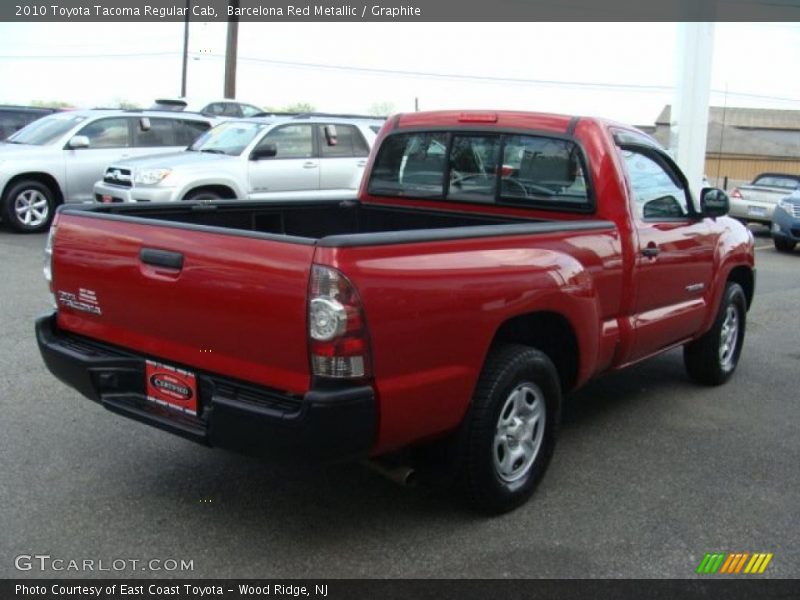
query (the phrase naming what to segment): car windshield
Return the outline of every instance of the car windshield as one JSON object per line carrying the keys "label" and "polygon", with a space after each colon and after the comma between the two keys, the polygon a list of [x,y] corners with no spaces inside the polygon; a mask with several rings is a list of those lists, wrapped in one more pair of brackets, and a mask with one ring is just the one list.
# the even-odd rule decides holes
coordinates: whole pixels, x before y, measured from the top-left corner
{"label": "car windshield", "polygon": [[256,123],[238,122],[230,121],[218,125],[201,136],[190,146],[189,150],[235,156],[240,155],[243,151],[266,125]]}
{"label": "car windshield", "polygon": [[52,143],[60,138],[67,132],[87,118],[83,116],[66,114],[58,114],[45,117],[37,120],[23,128],[8,138],[8,142],[20,144],[35,145],[40,146]]}

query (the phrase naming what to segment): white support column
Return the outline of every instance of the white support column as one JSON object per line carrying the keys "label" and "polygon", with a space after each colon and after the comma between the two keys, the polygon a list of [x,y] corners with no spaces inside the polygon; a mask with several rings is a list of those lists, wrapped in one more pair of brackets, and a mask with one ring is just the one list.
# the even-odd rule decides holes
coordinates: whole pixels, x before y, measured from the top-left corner
{"label": "white support column", "polygon": [[695,195],[699,194],[704,173],[707,137],[714,35],[714,23],[685,22],[678,24],[678,43],[676,49],[676,81],[671,113],[670,134],[670,148],[676,161],[684,172]]}

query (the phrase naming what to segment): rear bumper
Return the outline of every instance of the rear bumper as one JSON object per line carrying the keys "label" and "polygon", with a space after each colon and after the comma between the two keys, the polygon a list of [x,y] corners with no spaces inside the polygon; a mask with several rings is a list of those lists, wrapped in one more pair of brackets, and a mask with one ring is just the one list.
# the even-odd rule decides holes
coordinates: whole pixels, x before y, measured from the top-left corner
{"label": "rear bumper", "polygon": [[189,417],[147,401],[145,393],[145,363],[146,357],[59,330],[54,313],[38,318],[35,328],[38,345],[46,366],[56,377],[88,398],[112,411],[206,445],[228,449],[255,456],[276,456],[289,459],[332,460],[367,456],[374,440],[377,420],[374,392],[371,386],[365,385],[311,390],[303,396],[293,396],[209,373],[197,372],[199,407],[198,417]]}
{"label": "rear bumper", "polygon": [[730,203],[729,216],[745,221],[764,223],[769,223],[777,202],[767,202],[755,200],[739,199],[730,198]]}

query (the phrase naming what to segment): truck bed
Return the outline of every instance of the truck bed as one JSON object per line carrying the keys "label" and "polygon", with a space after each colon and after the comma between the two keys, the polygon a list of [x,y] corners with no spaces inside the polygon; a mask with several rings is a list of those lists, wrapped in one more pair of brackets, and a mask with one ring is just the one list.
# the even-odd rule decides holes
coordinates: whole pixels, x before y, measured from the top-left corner
{"label": "truck bed", "polygon": [[101,205],[89,207],[70,207],[63,209],[70,213],[145,224],[153,220],[178,228],[239,235],[326,246],[374,245],[432,240],[543,232],[570,229],[597,228],[598,221],[553,221],[408,208],[369,205],[350,200],[326,201],[255,202],[247,201],[204,202],[149,205]]}

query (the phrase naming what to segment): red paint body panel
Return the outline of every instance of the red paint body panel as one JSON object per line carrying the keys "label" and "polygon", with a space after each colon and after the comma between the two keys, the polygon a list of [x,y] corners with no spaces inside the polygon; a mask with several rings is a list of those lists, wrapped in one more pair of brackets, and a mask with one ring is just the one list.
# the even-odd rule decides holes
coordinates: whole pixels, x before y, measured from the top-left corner
{"label": "red paint body panel", "polygon": [[[81,288],[94,291],[103,315],[98,316],[59,305],[58,324],[63,329],[169,361],[222,374],[293,393],[302,393],[308,389],[309,369],[306,342],[306,294],[314,246],[280,243],[266,240],[69,215],[60,217],[54,255],[54,291],[78,292]],[[146,265],[138,259],[142,247],[181,252],[184,256],[184,267],[179,273]]]}
{"label": "red paint body panel", "polygon": [[398,448],[412,439],[428,438],[456,427],[465,413],[490,344],[500,325],[512,317],[543,310],[564,315],[572,324],[583,352],[579,367],[579,381],[585,381],[612,360],[607,348],[599,357],[600,322],[615,315],[622,295],[622,271],[617,233],[612,227],[605,231],[544,234],[359,248],[321,248],[314,261],[342,270],[360,291],[371,336],[376,389],[380,400],[380,422],[376,452]]}
{"label": "red paint body panel", "polygon": [[[361,192],[361,203],[414,209],[501,215],[547,221],[603,220],[611,224],[594,230],[544,233],[373,245],[326,246],[171,228],[157,222],[147,224],[65,215],[59,221],[54,257],[54,289],[76,292],[82,287],[94,291],[103,313],[100,317],[64,307],[59,310],[60,327],[176,363],[207,370],[297,394],[307,391],[310,385],[306,317],[308,279],[312,262],[337,268],[354,284],[362,301],[370,340],[379,419],[374,455],[445,433],[457,427],[467,410],[490,343],[503,323],[517,316],[537,312],[555,312],[569,322],[578,340],[577,387],[599,373],[630,364],[671,346],[699,336],[710,328],[732,268],[753,268],[753,236],[733,219],[688,219],[679,223],[645,223],[634,215],[630,182],[609,128],[623,127],[605,121],[528,113],[496,112],[496,122],[462,123],[462,111],[405,114],[388,120],[375,145],[396,128],[473,127],[544,131],[564,136],[571,126],[588,159],[588,179],[597,202],[593,215],[448,201],[370,196],[365,187],[376,153],[372,152]],[[142,265],[137,257],[142,247],[179,251],[185,255],[185,266],[179,274]],[[661,249],[656,259],[643,256],[640,250],[652,244]]]}

